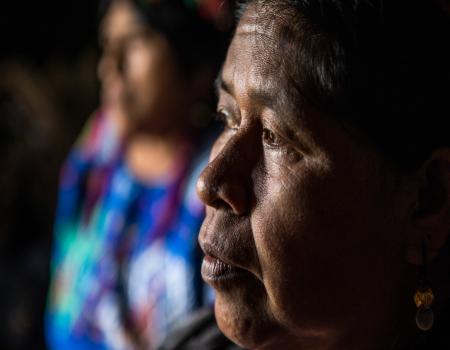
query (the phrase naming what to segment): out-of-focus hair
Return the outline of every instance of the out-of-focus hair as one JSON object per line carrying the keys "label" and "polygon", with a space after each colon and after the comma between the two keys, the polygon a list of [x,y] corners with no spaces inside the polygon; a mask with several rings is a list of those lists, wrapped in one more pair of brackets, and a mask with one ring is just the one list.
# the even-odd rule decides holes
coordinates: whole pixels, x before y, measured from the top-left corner
{"label": "out-of-focus hair", "polygon": [[222,62],[228,43],[229,34],[234,24],[233,17],[234,2],[229,0],[103,0],[100,6],[100,16],[103,16],[114,1],[128,1],[135,6],[141,19],[151,30],[163,35],[168,41],[179,62],[179,66],[186,75],[192,75],[205,66],[218,67]]}

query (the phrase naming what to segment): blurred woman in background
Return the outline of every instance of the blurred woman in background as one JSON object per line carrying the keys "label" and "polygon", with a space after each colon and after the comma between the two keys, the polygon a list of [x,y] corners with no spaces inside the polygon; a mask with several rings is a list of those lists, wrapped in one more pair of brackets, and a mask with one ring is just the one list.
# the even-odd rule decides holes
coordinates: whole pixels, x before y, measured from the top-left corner
{"label": "blurred woman in background", "polygon": [[201,282],[196,234],[203,218],[203,208],[196,196],[193,184],[204,158],[201,151],[205,146],[202,133],[207,125],[211,100],[210,87],[224,52],[228,15],[226,5],[216,1],[189,2],[172,0],[154,2],[117,0],[110,3],[101,26],[102,57],[99,66],[99,75],[102,82],[102,107],[91,118],[80,139],[69,156],[62,172],[52,266],[52,282],[47,313],[47,338],[51,349],[152,349],[173,325],[210,298]]}

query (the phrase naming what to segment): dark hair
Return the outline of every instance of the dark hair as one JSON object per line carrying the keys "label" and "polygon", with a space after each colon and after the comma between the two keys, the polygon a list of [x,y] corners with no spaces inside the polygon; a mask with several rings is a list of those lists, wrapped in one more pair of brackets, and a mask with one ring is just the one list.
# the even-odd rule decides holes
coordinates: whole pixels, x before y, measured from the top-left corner
{"label": "dark hair", "polygon": [[411,169],[420,165],[435,148],[450,146],[450,131],[445,127],[450,116],[450,21],[447,14],[431,0],[276,0],[248,0],[240,2],[239,18],[250,4],[258,7],[259,18],[274,20],[280,36],[280,44],[286,54],[283,59],[288,68],[285,73],[292,91],[299,98],[308,102],[323,112],[336,118],[344,124],[356,126],[381,153],[394,164],[405,169]]}
{"label": "dark hair", "polygon": [[233,24],[231,5],[230,1],[220,0],[222,1],[212,0],[205,1],[167,0],[154,1],[150,0],[132,0],[144,21],[153,29],[166,37],[180,63],[180,67],[188,74],[196,73],[197,69],[206,65],[218,68],[227,48],[229,32]]}

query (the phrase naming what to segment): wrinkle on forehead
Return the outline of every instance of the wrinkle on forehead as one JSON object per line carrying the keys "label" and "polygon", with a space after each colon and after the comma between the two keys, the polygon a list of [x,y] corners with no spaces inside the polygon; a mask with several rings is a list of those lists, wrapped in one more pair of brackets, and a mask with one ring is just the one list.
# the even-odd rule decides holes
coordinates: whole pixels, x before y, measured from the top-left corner
{"label": "wrinkle on forehead", "polygon": [[236,36],[231,45],[226,62],[222,74],[223,80],[230,89],[235,98],[244,95],[248,97],[259,106],[264,105],[271,108],[278,102],[278,96],[281,92],[281,82],[275,71],[276,65],[270,52],[272,50],[264,50],[264,43],[259,43],[260,35],[255,39],[253,34]]}
{"label": "wrinkle on forehead", "polygon": [[260,74],[273,83],[278,97],[278,101],[285,111],[289,109],[290,117],[304,115],[308,105],[317,108],[307,91],[308,84],[304,85],[304,81],[308,82],[309,71],[299,67],[303,62],[297,56],[304,46],[311,42],[305,39],[305,35],[313,35],[314,31],[305,19],[301,13],[294,11],[292,5],[286,1],[270,0],[257,0],[248,5],[243,14],[236,30],[236,36],[251,36],[252,40],[248,40],[249,45],[254,50],[252,66],[257,66]]}
{"label": "wrinkle on forehead", "polygon": [[269,6],[265,6],[264,3],[254,2],[245,11],[239,22],[235,35],[253,35],[254,39],[259,38],[265,40],[265,44],[269,43],[273,49],[279,48],[280,30],[285,25],[287,18],[285,13],[275,11]]}
{"label": "wrinkle on forehead", "polygon": [[[270,106],[281,120],[293,130],[308,128],[311,119],[320,111],[305,92],[302,82],[309,77],[302,75],[309,72],[297,67],[303,62],[297,60],[296,52],[297,44],[296,40],[303,41],[305,35],[310,35],[308,23],[296,16],[300,14],[292,12],[292,8],[286,3],[273,0],[257,0],[249,5],[244,11],[240,20],[228,53],[222,76],[228,85],[245,96],[253,95],[254,91],[263,91],[265,95],[273,95]],[[295,30],[296,26],[305,26],[305,30]],[[300,48],[303,43],[298,43]]]}
{"label": "wrinkle on forehead", "polygon": [[240,19],[239,24],[242,28],[237,28],[237,32],[241,31],[246,32],[252,32],[261,34],[274,33],[276,38],[284,26],[290,26],[293,18],[296,17],[297,12],[293,11],[292,6],[283,1],[279,2],[278,0],[260,0],[251,2],[251,4],[246,7]]}
{"label": "wrinkle on forehead", "polygon": [[[234,58],[245,55],[250,64],[247,65],[247,74],[247,78],[256,78],[256,80],[263,80],[263,85],[269,91],[279,89],[279,76],[277,76],[276,71],[280,63],[279,59],[280,55],[278,51],[279,43],[276,27],[276,23],[260,13],[255,7],[250,7],[245,12],[239,23],[235,34],[235,38],[239,38],[239,48],[236,44],[232,49]],[[233,40],[235,44],[237,40]]]}

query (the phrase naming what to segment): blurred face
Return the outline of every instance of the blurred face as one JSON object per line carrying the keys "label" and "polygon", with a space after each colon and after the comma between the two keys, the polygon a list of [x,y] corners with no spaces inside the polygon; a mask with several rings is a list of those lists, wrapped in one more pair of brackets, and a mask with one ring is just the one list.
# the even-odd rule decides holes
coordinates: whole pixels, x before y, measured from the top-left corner
{"label": "blurred face", "polygon": [[207,214],[198,239],[205,255],[202,267],[202,278],[218,291],[214,308],[219,326],[226,335],[243,347],[254,349],[386,349],[379,339],[386,339],[397,330],[396,315],[404,306],[411,304],[409,287],[403,285],[408,272],[404,257],[404,222],[407,210],[399,179],[374,150],[357,142],[339,124],[305,104],[299,105],[288,98],[288,88],[282,72],[290,68],[277,59],[284,56],[277,45],[277,28],[250,6],[241,20],[230,47],[220,79],[218,111],[226,126],[213,147],[208,165],[203,172],[197,185],[199,195],[207,206]]}
{"label": "blurred face", "polygon": [[140,31],[136,13],[128,1],[113,1],[101,24],[100,35],[100,43],[103,52],[98,67],[98,73],[102,86],[102,91],[101,95],[103,107],[111,109],[123,108],[123,102],[122,104],[124,85],[122,70],[124,50],[128,41],[135,33]]}
{"label": "blurred face", "polygon": [[167,122],[178,113],[183,103],[183,85],[174,56],[168,43],[164,37],[158,33],[152,31],[140,21],[136,11],[128,1],[118,1],[113,2],[102,24],[102,38],[103,54],[99,66],[99,74],[102,84],[102,101],[105,106],[111,108],[123,108],[132,129],[161,129],[167,126]]}

